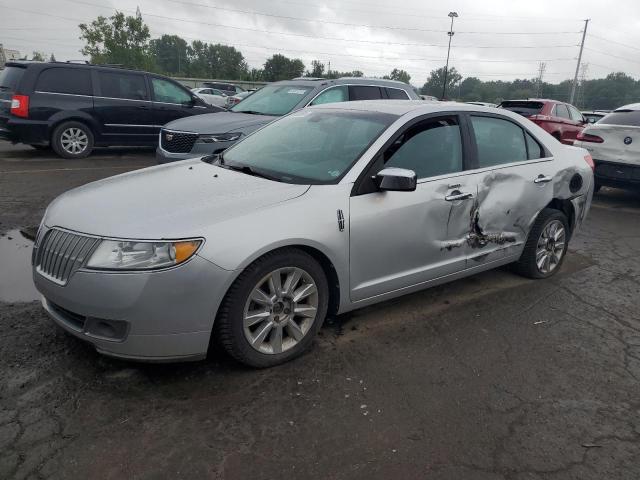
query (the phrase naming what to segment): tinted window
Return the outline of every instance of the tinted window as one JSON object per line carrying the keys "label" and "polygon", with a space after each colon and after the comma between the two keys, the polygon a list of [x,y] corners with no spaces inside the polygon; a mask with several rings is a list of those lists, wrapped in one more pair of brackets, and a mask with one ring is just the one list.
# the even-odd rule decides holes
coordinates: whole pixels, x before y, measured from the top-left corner
{"label": "tinted window", "polygon": [[527,158],[527,152],[522,128],[509,121],[490,117],[471,116],[471,120],[475,136],[478,154],[478,162],[480,168],[526,160]]}
{"label": "tinted window", "polygon": [[562,118],[570,119],[571,117],[570,118],[569,112],[567,108],[564,104],[556,104],[555,107],[555,116]]}
{"label": "tinted window", "polygon": [[541,102],[529,101],[505,101],[500,104],[498,108],[503,108],[514,112],[524,116],[529,116],[539,114],[542,110],[545,104]]}
{"label": "tinted window", "polygon": [[402,168],[413,170],[419,179],[450,173],[462,171],[462,147],[459,124],[455,118],[442,118],[423,122],[411,128],[400,137],[385,153],[385,166]]}
{"label": "tinted window", "polygon": [[311,87],[295,85],[268,85],[253,94],[231,109],[236,112],[244,112],[246,111],[258,114],[280,116],[288,113],[295,107],[306,97],[313,88]]}
{"label": "tinted window", "polygon": [[360,100],[377,100],[382,98],[381,92],[379,87],[371,86],[349,86],[350,98],[351,101]]}
{"label": "tinted window", "polygon": [[247,166],[259,172],[289,183],[333,183],[345,173],[362,154],[365,150],[398,116],[371,112],[361,112],[326,109],[302,110],[271,123],[235,145],[224,153],[224,164],[233,167]]}
{"label": "tinted window", "polygon": [[336,87],[330,88],[319,94],[313,101],[310,105],[316,105],[330,103],[343,102],[348,101],[348,91],[346,86],[340,86]]}
{"label": "tinted window", "polygon": [[6,67],[4,70],[0,71],[0,89],[5,90],[12,91],[12,92],[16,90],[19,82],[26,69],[18,67]]}
{"label": "tinted window", "polygon": [[571,119],[576,122],[583,122],[583,117],[581,113],[575,108],[569,105],[567,105]]}
{"label": "tinted window", "polygon": [[110,72],[98,71],[98,76],[101,92],[101,96],[105,97],[136,100],[148,100],[148,95],[145,80],[143,75],[114,72]]}
{"label": "tinted window", "polygon": [[525,132],[525,135],[528,152],[528,159],[534,159],[543,158],[546,156],[544,150],[538,142],[527,132]]}
{"label": "tinted window", "polygon": [[37,91],[83,95],[92,95],[91,76],[89,69],[71,68],[50,68],[45,70],[39,75],[36,87]]}
{"label": "tinted window", "polygon": [[406,100],[409,98],[407,94],[404,90],[400,89],[392,88],[386,88],[387,95],[389,99],[397,99]]}
{"label": "tinted window", "polygon": [[640,126],[640,110],[619,110],[612,113],[608,114],[598,121],[598,124],[623,125],[621,126]]}
{"label": "tinted window", "polygon": [[154,94],[154,100],[158,102],[181,104],[184,104],[190,102],[192,98],[190,94],[183,88],[173,82],[164,79],[156,78],[152,78],[152,86]]}

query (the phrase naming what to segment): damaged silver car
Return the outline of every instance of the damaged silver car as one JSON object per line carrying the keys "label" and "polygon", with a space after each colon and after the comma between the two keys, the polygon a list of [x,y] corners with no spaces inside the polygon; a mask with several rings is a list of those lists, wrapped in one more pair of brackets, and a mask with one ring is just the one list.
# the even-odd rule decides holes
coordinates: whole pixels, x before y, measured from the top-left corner
{"label": "damaged silver car", "polygon": [[267,125],[220,155],[153,167],[102,180],[67,192],[50,204],[39,231],[33,257],[33,275],[48,314],[65,330],[93,344],[101,354],[150,362],[204,358],[213,339],[238,360],[253,367],[267,367],[292,359],[309,347],[324,318],[507,264],[530,278],[547,278],[560,270],[570,238],[586,217],[593,192],[593,163],[586,150],[561,144],[535,124],[512,112],[472,105],[402,101],[367,101],[322,105],[298,111]]}

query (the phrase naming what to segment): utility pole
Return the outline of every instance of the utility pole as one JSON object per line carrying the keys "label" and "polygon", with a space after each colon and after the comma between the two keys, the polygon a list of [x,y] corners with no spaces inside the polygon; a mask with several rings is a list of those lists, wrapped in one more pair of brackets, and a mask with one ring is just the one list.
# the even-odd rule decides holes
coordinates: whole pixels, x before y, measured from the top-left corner
{"label": "utility pole", "polygon": [[581,108],[585,106],[584,103],[584,94],[587,74],[589,63],[582,63],[581,65],[580,78],[580,82],[578,86],[577,100],[576,101]]}
{"label": "utility pole", "polygon": [[453,24],[454,18],[457,18],[458,16],[457,12],[449,12],[448,16],[451,18],[451,24],[450,29],[447,33],[449,37],[448,46],[447,57],[444,74],[443,90],[442,95],[442,100],[445,100],[446,96],[446,91],[448,72],[448,67],[450,55],[450,51],[452,38],[454,34],[453,28]]}
{"label": "utility pole", "polygon": [[581,44],[578,58],[574,77],[571,91],[569,103],[573,104],[574,99],[576,90],[579,71],[581,63],[584,46],[587,30],[588,24],[591,19],[585,19],[585,24],[583,32]]}
{"label": "utility pole", "polygon": [[539,64],[537,81],[536,90],[536,97],[539,98],[542,94],[542,86],[543,78],[546,68],[546,63],[544,62],[540,62]]}

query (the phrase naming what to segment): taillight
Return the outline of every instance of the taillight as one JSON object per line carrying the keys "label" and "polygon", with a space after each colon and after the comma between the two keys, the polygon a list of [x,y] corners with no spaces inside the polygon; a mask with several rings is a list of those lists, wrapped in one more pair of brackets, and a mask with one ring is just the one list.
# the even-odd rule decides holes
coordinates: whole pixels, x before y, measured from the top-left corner
{"label": "taillight", "polygon": [[13,95],[11,100],[11,104],[10,113],[16,116],[26,118],[28,117],[29,103],[29,97],[25,95]]}
{"label": "taillight", "polygon": [[576,140],[581,141],[595,143],[603,143],[604,139],[596,135],[588,134],[583,133],[582,131],[577,134]]}
{"label": "taillight", "polygon": [[588,154],[584,156],[584,159],[589,166],[591,167],[592,171],[595,171],[595,165],[592,156],[589,154]]}

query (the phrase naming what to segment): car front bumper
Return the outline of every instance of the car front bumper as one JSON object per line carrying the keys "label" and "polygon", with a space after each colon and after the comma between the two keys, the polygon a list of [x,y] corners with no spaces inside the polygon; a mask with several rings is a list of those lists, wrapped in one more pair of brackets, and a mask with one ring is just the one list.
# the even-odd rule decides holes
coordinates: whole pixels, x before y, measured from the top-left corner
{"label": "car front bumper", "polygon": [[196,255],[183,265],[164,270],[152,272],[121,273],[80,270],[74,273],[65,285],[57,284],[34,270],[33,275],[35,286],[42,295],[43,306],[54,322],[71,334],[92,344],[98,352],[109,356],[138,361],[167,361],[198,360],[206,356],[216,312],[234,273],[227,271]]}

